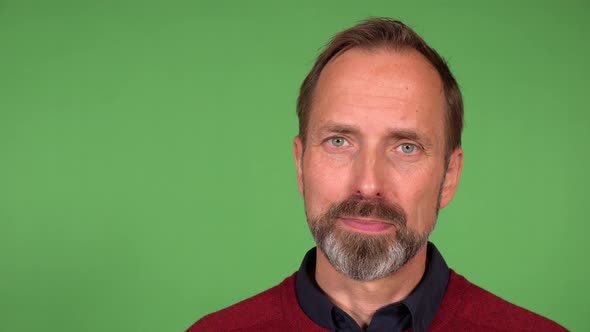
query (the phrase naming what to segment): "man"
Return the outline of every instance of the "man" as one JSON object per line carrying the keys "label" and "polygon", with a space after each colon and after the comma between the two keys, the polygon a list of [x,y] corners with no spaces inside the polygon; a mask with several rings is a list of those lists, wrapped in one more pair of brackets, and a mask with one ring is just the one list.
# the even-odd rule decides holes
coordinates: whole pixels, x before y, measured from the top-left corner
{"label": "man", "polygon": [[304,199],[308,223],[318,247],[307,252],[299,271],[275,287],[226,309],[206,316],[192,326],[189,331],[518,331],[561,331],[566,330],[552,321],[509,303],[474,285],[448,268],[441,255],[428,238],[434,227],[438,210],[449,204],[458,186],[463,162],[461,139],[463,108],[461,93],[445,61],[414,32],[399,21],[381,18],[368,20],[336,35],[318,59],[302,85],[297,107],[299,119],[299,134],[293,142],[299,189]]}

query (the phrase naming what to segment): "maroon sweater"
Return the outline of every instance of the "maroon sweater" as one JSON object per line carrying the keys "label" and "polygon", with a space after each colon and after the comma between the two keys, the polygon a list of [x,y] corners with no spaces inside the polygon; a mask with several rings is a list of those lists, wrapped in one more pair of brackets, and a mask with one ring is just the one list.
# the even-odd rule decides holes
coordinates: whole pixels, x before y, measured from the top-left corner
{"label": "maroon sweater", "polygon": [[[469,282],[462,276],[451,270],[450,278],[447,289],[437,313],[428,330],[433,332],[440,331],[488,331],[492,332],[507,331],[567,331],[565,328],[550,320],[508,302]],[[276,286],[259,294],[220,311],[207,315],[190,327],[187,332],[236,332],[297,331],[322,332],[329,331],[314,323],[301,309],[296,298],[294,274]]]}

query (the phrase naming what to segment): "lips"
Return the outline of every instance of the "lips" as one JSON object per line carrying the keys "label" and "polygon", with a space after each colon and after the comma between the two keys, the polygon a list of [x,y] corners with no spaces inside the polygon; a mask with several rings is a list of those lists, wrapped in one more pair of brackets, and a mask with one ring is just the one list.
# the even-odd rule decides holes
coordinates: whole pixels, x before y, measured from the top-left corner
{"label": "lips", "polygon": [[338,221],[346,227],[353,230],[362,232],[371,233],[379,233],[384,232],[394,227],[391,223],[373,219],[348,218],[338,218]]}

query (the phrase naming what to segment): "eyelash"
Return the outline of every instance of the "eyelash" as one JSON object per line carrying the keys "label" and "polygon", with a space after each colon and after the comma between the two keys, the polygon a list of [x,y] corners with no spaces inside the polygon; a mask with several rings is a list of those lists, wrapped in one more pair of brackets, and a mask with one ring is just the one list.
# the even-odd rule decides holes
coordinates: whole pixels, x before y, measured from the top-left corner
{"label": "eyelash", "polygon": [[[346,143],[350,144],[346,138],[339,136],[334,136],[332,137],[330,137],[325,140],[333,146],[336,147],[342,147]],[[337,145],[333,144],[333,140],[337,140],[336,139],[342,140],[343,141],[343,145]]]}
{"label": "eyelash", "polygon": [[[415,144],[411,143],[403,143],[397,146],[396,150],[399,148],[403,150],[403,146],[412,146],[413,148],[414,149],[410,152],[405,154],[410,154],[414,152],[420,148]],[[405,151],[401,151],[403,152]]]}
{"label": "eyelash", "polygon": [[[350,144],[350,142],[345,137],[339,136],[331,136],[333,137],[328,137],[325,141],[333,147],[336,148],[340,148],[346,146],[345,144]],[[413,154],[420,150],[420,146],[416,144],[412,143],[402,143],[398,145],[397,145],[395,149],[396,150],[400,150],[403,146],[408,145],[413,147],[412,151],[408,153],[404,153],[404,154],[409,155]],[[343,145],[337,145],[333,144],[333,140],[336,140],[334,139],[338,139],[343,141]],[[403,151],[399,151],[402,152],[403,154]]]}

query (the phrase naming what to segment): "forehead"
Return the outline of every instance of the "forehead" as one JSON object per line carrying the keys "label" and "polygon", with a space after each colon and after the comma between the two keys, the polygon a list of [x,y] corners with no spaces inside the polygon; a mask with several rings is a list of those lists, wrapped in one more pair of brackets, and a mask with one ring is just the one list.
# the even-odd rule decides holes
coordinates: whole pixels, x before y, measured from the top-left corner
{"label": "forehead", "polygon": [[311,129],[325,121],[334,121],[336,117],[344,122],[348,117],[352,121],[365,121],[391,119],[390,125],[421,128],[428,127],[437,132],[444,131],[445,98],[441,79],[438,73],[425,57],[415,50],[398,50],[382,49],[370,50],[354,48],[339,55],[326,65],[319,78],[313,98],[308,128]]}

